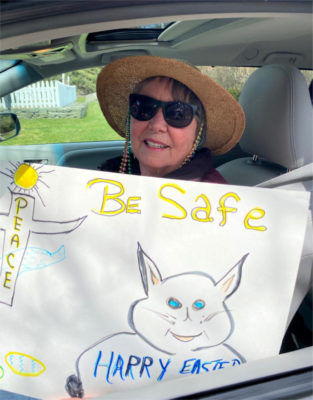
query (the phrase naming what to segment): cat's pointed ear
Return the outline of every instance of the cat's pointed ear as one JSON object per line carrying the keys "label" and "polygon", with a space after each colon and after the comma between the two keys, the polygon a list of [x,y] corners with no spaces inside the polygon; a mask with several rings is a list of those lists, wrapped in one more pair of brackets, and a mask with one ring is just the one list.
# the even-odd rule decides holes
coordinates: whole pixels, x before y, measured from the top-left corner
{"label": "cat's pointed ear", "polygon": [[225,293],[225,299],[232,295],[237,289],[239,286],[241,280],[242,270],[243,265],[245,261],[249,254],[250,253],[247,253],[241,258],[239,262],[235,265],[216,283],[216,287],[217,287],[221,290],[224,295]]}
{"label": "cat's pointed ear", "polygon": [[148,255],[143,251],[139,242],[138,243],[138,248],[137,252],[139,269],[141,274],[142,281],[145,292],[148,296],[149,291],[152,286],[157,285],[161,283],[162,279],[161,275],[156,265]]}

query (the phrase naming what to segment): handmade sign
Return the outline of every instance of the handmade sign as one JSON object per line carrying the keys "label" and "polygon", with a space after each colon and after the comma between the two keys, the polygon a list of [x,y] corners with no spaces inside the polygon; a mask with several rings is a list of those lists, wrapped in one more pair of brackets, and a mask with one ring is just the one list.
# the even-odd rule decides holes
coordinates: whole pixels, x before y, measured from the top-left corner
{"label": "handmade sign", "polygon": [[151,385],[152,389],[162,381],[190,375],[207,374],[212,379],[223,368],[239,368],[241,363],[278,354],[284,333],[298,270],[308,211],[308,194],[296,192],[130,176],[96,171],[79,170],[43,165],[0,162],[0,254],[1,262],[0,285],[0,388],[39,398],[51,399],[75,397],[90,397],[114,391],[128,390],[137,385]]}

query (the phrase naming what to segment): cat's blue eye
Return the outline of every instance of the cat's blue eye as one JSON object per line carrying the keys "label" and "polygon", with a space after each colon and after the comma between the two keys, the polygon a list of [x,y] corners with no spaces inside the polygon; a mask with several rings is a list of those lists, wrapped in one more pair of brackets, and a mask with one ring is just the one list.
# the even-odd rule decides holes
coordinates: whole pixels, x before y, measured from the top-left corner
{"label": "cat's blue eye", "polygon": [[179,300],[176,299],[172,297],[167,300],[167,304],[172,308],[174,309],[178,309],[182,307],[182,305]]}
{"label": "cat's blue eye", "polygon": [[192,305],[193,309],[198,310],[200,310],[204,308],[205,307],[205,303],[204,300],[198,299],[200,300],[195,300],[193,304]]}

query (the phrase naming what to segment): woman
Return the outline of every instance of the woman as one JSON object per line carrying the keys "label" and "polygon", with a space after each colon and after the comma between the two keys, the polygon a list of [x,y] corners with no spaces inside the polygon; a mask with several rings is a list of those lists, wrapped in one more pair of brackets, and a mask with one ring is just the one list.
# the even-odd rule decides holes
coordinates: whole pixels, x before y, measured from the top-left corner
{"label": "woman", "polygon": [[103,163],[100,169],[108,171],[136,174],[151,176],[211,182],[225,183],[224,179],[212,166],[211,154],[222,154],[228,151],[240,140],[244,127],[244,114],[240,106],[228,92],[194,67],[180,61],[152,56],[136,56],[119,59],[110,64],[100,72],[97,83],[97,95],[103,114],[113,129],[126,139],[123,157],[116,158]]}

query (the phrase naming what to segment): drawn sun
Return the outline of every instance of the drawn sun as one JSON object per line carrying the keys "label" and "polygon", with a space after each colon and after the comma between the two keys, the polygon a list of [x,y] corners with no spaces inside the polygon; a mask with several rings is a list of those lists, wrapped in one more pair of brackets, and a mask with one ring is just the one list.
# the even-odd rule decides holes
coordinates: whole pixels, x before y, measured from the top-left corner
{"label": "drawn sun", "polygon": [[6,168],[7,172],[0,171],[0,173],[8,177],[12,180],[9,186],[10,190],[15,193],[26,193],[30,194],[34,190],[44,206],[45,206],[42,198],[39,192],[38,184],[42,184],[49,188],[47,184],[43,179],[43,175],[45,174],[54,172],[54,170],[46,171],[41,169],[45,166],[44,165],[34,166],[26,163],[22,163],[18,162],[14,164],[15,163],[10,162],[12,168]]}

